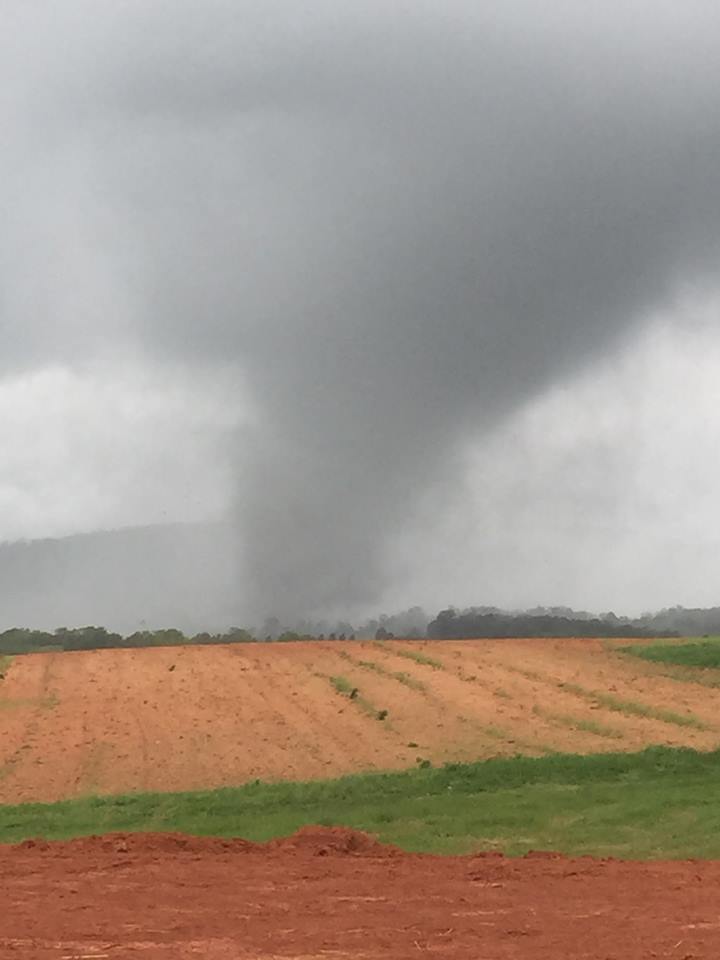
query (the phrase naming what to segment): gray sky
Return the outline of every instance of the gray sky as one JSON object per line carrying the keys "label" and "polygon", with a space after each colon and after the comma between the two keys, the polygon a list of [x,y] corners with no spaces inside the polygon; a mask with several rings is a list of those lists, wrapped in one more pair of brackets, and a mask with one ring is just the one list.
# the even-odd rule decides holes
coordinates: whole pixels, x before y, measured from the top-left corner
{"label": "gray sky", "polygon": [[406,2],[234,2],[6,3],[0,7],[0,122],[7,135],[0,153],[0,412],[0,537],[37,536],[147,521],[232,516],[247,559],[242,579],[252,611],[301,613],[407,602],[561,603],[626,610],[674,602],[713,602],[718,551],[712,479],[717,473],[718,254],[720,245],[720,18],[713,2]]}

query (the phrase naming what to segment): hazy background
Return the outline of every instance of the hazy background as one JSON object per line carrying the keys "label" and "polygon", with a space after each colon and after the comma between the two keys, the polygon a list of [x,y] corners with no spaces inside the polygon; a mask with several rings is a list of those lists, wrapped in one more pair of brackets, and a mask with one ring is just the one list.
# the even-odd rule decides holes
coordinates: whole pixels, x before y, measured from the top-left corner
{"label": "hazy background", "polygon": [[89,558],[63,581],[64,554],[0,594],[0,611],[87,620],[100,593],[104,609],[136,603],[158,619],[202,608],[248,623],[267,615],[344,614],[407,606],[561,604],[634,613],[653,606],[717,604],[719,420],[720,70],[717,12],[711,2],[495,3],[253,2],[131,2],[109,6],[71,0],[63,4],[5,2],[0,37],[0,121],[10,134],[0,156],[0,540],[51,537],[122,526],[227,519],[222,528],[195,527],[163,548],[152,568],[161,602],[128,590],[129,554],[103,554],[105,578]]}

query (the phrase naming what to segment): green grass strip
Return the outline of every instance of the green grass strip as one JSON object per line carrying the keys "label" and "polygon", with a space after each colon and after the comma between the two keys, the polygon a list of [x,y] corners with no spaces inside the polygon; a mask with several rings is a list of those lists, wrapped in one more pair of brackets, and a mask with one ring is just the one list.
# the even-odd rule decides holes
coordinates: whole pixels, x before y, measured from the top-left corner
{"label": "green grass strip", "polygon": [[535,758],[516,757],[387,774],[370,774],[306,783],[252,783],[241,787],[189,793],[136,795],[80,799],[47,805],[0,806],[0,840],[9,842],[37,836],[60,838],[116,831],[174,830],[199,835],[240,836],[259,841],[287,834],[306,824],[344,825],[368,831],[409,850],[451,854],[497,848],[515,856],[531,849],[555,849],[569,853],[636,858],[720,858],[720,753],[655,747],[636,754],[557,755]]}
{"label": "green grass strip", "polygon": [[536,705],[533,709],[533,713],[556,725],[569,729],[578,730],[609,739],[621,740],[624,736],[622,732],[606,725],[590,719],[579,718],[571,714],[561,714],[546,710]]}
{"label": "green grass strip", "polygon": [[369,716],[379,720],[383,721],[387,718],[389,711],[386,709],[379,709],[361,695],[358,688],[354,686],[347,678],[340,676],[332,676],[328,678],[331,684],[336,691],[349,699],[360,709]]}
{"label": "green grass strip", "polygon": [[344,677],[340,676],[332,676],[328,679],[336,692],[349,697],[355,689],[352,683]]}
{"label": "green grass strip", "polygon": [[419,652],[405,649],[394,646],[390,646],[387,642],[381,641],[375,641],[375,645],[389,653],[411,660],[416,663],[422,665],[429,666],[435,669],[445,670],[445,665],[438,660],[427,656]]}
{"label": "green grass strip", "polygon": [[380,663],[376,661],[372,661],[357,659],[351,656],[345,651],[339,651],[339,655],[345,660],[354,665],[373,672],[382,677],[394,680],[416,691],[423,692],[427,690],[426,685],[421,681],[404,672],[389,670]]}
{"label": "green grass strip", "polygon": [[720,638],[709,638],[676,644],[633,645],[621,647],[620,651],[651,662],[689,667],[704,668],[720,668]]}
{"label": "green grass strip", "polygon": [[634,716],[651,719],[686,728],[693,728],[699,730],[713,729],[693,714],[682,714],[669,710],[648,705],[637,701],[622,699],[601,691],[590,690],[573,683],[560,683],[560,688],[589,700],[596,702],[609,710],[628,716]]}

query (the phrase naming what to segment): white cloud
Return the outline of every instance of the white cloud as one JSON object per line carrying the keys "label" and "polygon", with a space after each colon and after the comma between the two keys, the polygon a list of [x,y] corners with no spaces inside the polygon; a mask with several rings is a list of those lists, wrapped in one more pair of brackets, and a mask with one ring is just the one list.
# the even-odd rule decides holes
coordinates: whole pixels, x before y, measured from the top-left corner
{"label": "white cloud", "polygon": [[152,372],[130,368],[95,368],[90,373],[54,366],[11,378],[0,383],[0,540],[49,536],[134,524],[213,518],[226,512],[232,496],[230,436],[248,415],[241,392],[228,376],[193,371],[192,376],[181,369]]}
{"label": "white cloud", "polygon": [[701,308],[684,303],[675,317],[659,317],[642,335],[597,366],[552,387],[471,451],[462,497],[452,490],[438,514],[438,491],[424,503],[425,517],[392,555],[395,574],[404,581],[400,602],[515,605],[560,604],[632,612],[675,603],[705,605],[720,604],[720,499],[717,494],[720,471],[720,303]]}

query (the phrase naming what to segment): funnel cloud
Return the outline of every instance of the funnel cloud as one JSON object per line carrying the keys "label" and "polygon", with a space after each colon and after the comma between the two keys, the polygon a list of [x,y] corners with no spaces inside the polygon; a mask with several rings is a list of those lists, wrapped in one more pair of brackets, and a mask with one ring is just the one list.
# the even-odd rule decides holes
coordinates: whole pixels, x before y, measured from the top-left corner
{"label": "funnel cloud", "polygon": [[367,0],[299,4],[279,0],[140,2],[106,5],[69,0],[61,5],[9,3],[0,49],[0,114],[12,138],[0,161],[0,287],[3,376],[55,362],[81,368],[136,356],[145,364],[233,378],[252,408],[252,426],[238,429],[231,453],[236,477],[232,514],[244,555],[243,588],[251,615],[305,616],[373,604],[386,588],[388,548],[430,490],[449,498],[465,452],[543,389],[605,358],[680,298],[715,293],[720,245],[720,67],[717,8],[710,2],[522,0],[383,3]]}

